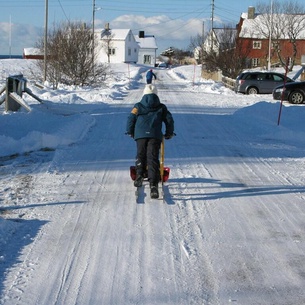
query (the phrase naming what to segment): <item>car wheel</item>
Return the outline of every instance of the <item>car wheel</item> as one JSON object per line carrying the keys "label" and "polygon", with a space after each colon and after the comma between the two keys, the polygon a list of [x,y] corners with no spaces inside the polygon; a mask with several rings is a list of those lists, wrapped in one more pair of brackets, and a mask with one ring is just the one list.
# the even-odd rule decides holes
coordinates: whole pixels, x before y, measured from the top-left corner
{"label": "car wheel", "polygon": [[298,91],[293,91],[289,96],[289,102],[293,104],[302,104],[304,101],[304,96],[302,92]]}
{"label": "car wheel", "polygon": [[258,89],[255,87],[251,87],[247,89],[247,94],[251,95],[252,94],[258,94]]}

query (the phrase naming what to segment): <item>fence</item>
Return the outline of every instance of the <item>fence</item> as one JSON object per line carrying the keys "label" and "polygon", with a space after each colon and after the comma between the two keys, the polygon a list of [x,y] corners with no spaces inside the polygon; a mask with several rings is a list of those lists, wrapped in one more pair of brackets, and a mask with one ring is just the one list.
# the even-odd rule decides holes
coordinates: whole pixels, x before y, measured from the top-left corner
{"label": "fence", "polygon": [[202,77],[206,79],[211,79],[215,81],[222,82],[228,88],[232,90],[234,90],[235,83],[235,79],[232,79],[228,77],[223,76],[221,70],[213,72],[205,71],[203,69],[202,73]]}
{"label": "fence", "polygon": [[236,80],[234,79],[232,79],[228,77],[222,76],[222,79],[221,80],[226,87],[232,90],[234,90]]}

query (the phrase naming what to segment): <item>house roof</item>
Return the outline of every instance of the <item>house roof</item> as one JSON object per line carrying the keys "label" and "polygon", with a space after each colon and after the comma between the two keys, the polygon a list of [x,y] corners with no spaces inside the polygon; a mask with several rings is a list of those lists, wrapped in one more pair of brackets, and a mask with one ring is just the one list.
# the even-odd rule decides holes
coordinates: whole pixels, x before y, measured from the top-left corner
{"label": "house roof", "polygon": [[109,30],[101,29],[101,37],[102,39],[104,35],[102,35],[108,31],[111,35],[113,35],[113,40],[125,40],[131,30],[129,29],[111,29]]}
{"label": "house roof", "polygon": [[[230,38],[231,42],[233,43],[235,40],[237,32],[237,29],[233,28],[214,28],[212,32],[209,34],[214,34],[215,37],[219,43],[220,43],[224,42],[222,41],[225,35],[225,31],[227,31],[231,33],[232,34],[227,37]],[[228,42],[227,40],[226,42]]]}
{"label": "house roof", "polygon": [[[256,14],[253,19],[248,19],[248,13],[244,13],[240,16],[243,20],[241,30],[239,36],[241,38],[267,39],[265,38],[268,37],[269,29],[268,31],[267,21],[270,16],[269,14]],[[274,24],[284,24],[287,19],[288,15],[284,14],[273,14]],[[302,21],[304,25],[302,29],[299,33],[297,39],[305,39],[305,15],[293,15],[293,18],[298,18]],[[288,35],[282,31],[283,37],[280,39],[289,39]]]}
{"label": "house roof", "polygon": [[43,52],[38,48],[30,47],[32,48],[25,48],[24,47],[23,52],[25,56],[32,55],[43,55]]}
{"label": "house roof", "polygon": [[152,35],[146,35],[142,38],[141,38],[137,35],[135,35],[135,39],[138,43],[141,49],[158,49],[158,46],[157,46],[155,37]]}

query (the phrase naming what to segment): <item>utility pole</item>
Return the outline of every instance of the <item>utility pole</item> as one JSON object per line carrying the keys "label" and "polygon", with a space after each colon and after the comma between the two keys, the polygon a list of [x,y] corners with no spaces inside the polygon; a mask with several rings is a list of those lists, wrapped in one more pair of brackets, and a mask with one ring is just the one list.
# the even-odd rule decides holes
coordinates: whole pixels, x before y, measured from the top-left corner
{"label": "utility pole", "polygon": [[97,11],[101,9],[99,6],[98,9],[95,5],[95,0],[93,0],[92,7],[92,61],[93,77],[95,82],[95,11]]}
{"label": "utility pole", "polygon": [[272,35],[273,19],[273,1],[271,0],[270,9],[270,21],[269,38],[269,42],[268,59],[268,69],[270,72],[271,66],[271,51],[272,39]]}
{"label": "utility pole", "polygon": [[213,42],[214,38],[213,36],[214,20],[214,0],[212,0],[211,9],[211,51],[213,51]]}
{"label": "utility pole", "polygon": [[48,0],[45,0],[45,23],[44,40],[44,74],[43,78],[44,82],[46,81],[47,69],[47,42],[48,24]]}
{"label": "utility pole", "polygon": [[95,69],[94,65],[95,53],[95,25],[94,27],[95,19],[95,0],[93,0],[93,4],[92,21],[92,62],[93,78],[95,82]]}
{"label": "utility pole", "polygon": [[202,33],[201,40],[201,44],[200,48],[201,46],[201,52],[203,57],[204,51],[204,40],[205,40],[204,36],[205,32],[205,28],[204,21],[202,23]]}
{"label": "utility pole", "polygon": [[10,25],[9,29],[10,27],[9,34],[9,57],[11,58],[12,53],[11,55],[12,41],[12,27],[11,14],[10,17]]}

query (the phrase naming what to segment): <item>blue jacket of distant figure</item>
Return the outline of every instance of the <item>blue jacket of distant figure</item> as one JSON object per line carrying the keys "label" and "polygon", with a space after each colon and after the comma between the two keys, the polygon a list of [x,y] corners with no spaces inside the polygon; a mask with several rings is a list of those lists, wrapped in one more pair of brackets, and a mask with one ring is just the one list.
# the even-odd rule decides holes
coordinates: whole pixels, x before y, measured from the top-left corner
{"label": "blue jacket of distant figure", "polygon": [[136,103],[128,117],[127,122],[126,133],[133,136],[135,140],[143,138],[154,138],[162,140],[163,135],[162,128],[164,122],[165,126],[165,134],[170,135],[174,134],[174,121],[172,116],[165,105],[161,103],[158,96],[154,93],[150,93],[148,94],[144,94],[140,102]]}
{"label": "blue jacket of distant figure", "polygon": [[147,83],[151,83],[153,78],[153,76],[156,80],[156,76],[153,72],[151,68],[147,73],[146,76]]}

